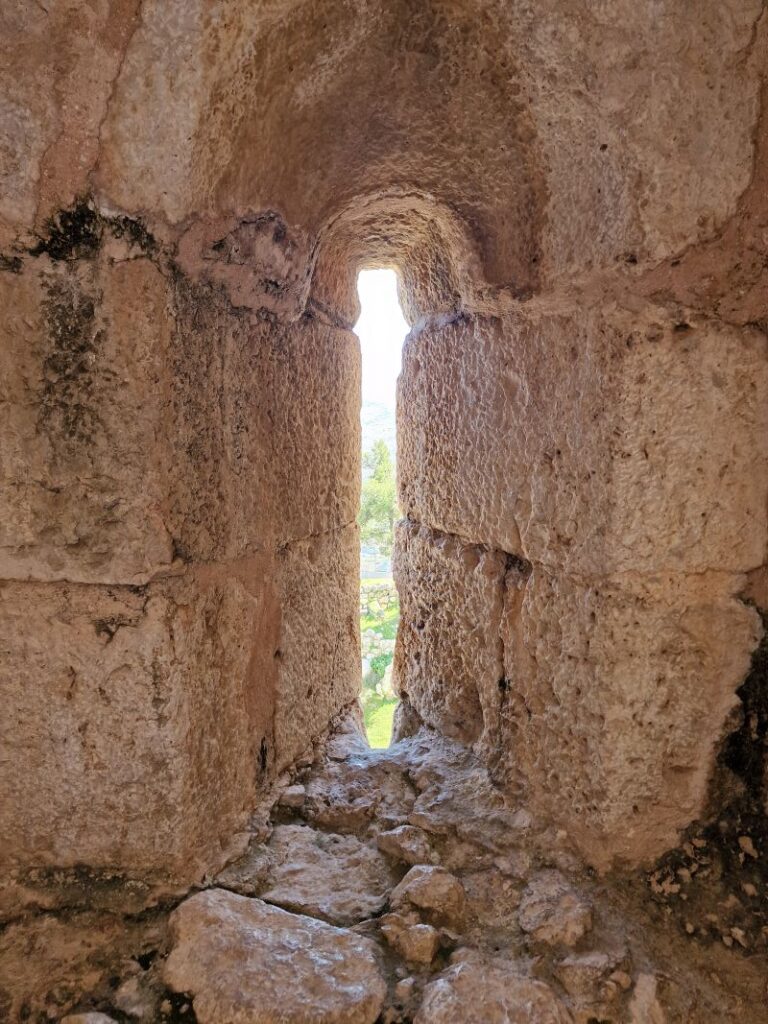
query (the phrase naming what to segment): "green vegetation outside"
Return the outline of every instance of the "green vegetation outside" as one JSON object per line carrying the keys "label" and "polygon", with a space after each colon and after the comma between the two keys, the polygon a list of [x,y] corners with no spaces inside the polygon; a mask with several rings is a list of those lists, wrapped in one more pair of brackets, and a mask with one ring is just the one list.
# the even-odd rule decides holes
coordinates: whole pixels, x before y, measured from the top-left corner
{"label": "green vegetation outside", "polygon": [[388,639],[394,639],[396,635],[399,618],[399,607],[395,605],[387,609],[377,616],[371,615],[361,616],[360,623],[361,632],[372,629],[378,634]]}
{"label": "green vegetation outside", "polygon": [[371,748],[385,748],[389,747],[391,739],[394,712],[398,702],[396,697],[382,697],[372,694],[364,704],[364,716],[366,731]]}
{"label": "green vegetation outside", "polygon": [[[394,642],[399,620],[399,606],[391,579],[363,579],[361,583],[361,610],[360,626],[363,643],[362,653],[367,666],[361,694],[366,730],[371,748],[385,748],[390,744],[394,711],[398,701],[392,690],[391,669]],[[391,559],[394,527],[398,514],[393,457],[384,441],[379,440],[363,455],[363,476],[361,506],[358,520],[362,543],[374,548],[384,558]],[[366,591],[375,592],[382,587],[392,589],[392,597],[367,599]]]}

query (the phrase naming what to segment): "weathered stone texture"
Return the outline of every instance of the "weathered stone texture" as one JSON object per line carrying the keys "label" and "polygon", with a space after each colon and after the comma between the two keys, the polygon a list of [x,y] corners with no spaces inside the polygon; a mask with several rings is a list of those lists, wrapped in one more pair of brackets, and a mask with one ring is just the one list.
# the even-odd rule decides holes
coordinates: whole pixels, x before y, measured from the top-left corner
{"label": "weathered stone texture", "polygon": [[305,751],[308,741],[341,709],[356,700],[360,689],[360,655],[358,595],[350,584],[357,579],[359,560],[359,535],[356,525],[339,531],[321,534],[284,545],[277,554],[276,577],[281,613],[279,640],[274,649],[274,661],[279,666],[274,725],[274,742],[278,768],[285,767]]}
{"label": "weathered stone texture", "polygon": [[146,257],[116,263],[106,254],[71,267],[54,266],[46,257],[24,275],[0,274],[1,296],[10,314],[2,326],[0,405],[6,437],[1,460],[0,574],[5,578],[58,579],[107,583],[140,583],[169,567],[175,557],[197,561],[239,558],[286,541],[347,524],[355,518],[359,492],[358,449],[359,354],[352,336],[306,319],[288,329],[244,314],[238,317],[211,289],[180,283],[171,291],[162,272]]}
{"label": "weathered stone texture", "polygon": [[276,680],[259,672],[259,648],[272,642],[276,616],[264,571],[254,565],[249,572],[205,573],[142,589],[3,583],[0,588],[3,705],[2,771],[3,859],[6,868],[85,865],[193,882],[227,854],[234,834],[241,831],[254,799],[259,743],[266,737],[271,745],[271,714]]}
{"label": "weathered stone texture", "polygon": [[560,312],[532,304],[500,319],[476,318],[412,334],[406,343],[399,389],[399,486],[403,513],[431,527],[528,558],[556,570],[582,573],[726,570],[742,572],[763,563],[768,542],[768,355],[764,333],[677,314],[662,307],[620,308],[610,305],[583,311]]}
{"label": "weathered stone texture", "polygon": [[375,947],[371,940],[301,915],[291,914],[263,902],[216,889],[192,896],[177,909],[171,919],[174,947],[164,969],[165,980],[176,992],[192,993],[196,1017],[200,1024],[220,1024],[224,1021],[248,1021],[254,1024],[277,1024],[289,1020],[295,1024],[375,1024],[387,990],[374,956]]}
{"label": "weathered stone texture", "polygon": [[288,326],[235,310],[213,288],[185,283],[178,285],[178,325],[171,359],[173,423],[169,425],[169,442],[172,452],[170,527],[185,558],[206,560],[231,559],[347,525],[354,520],[359,502],[359,354],[357,343],[350,333],[325,326],[308,317]]}
{"label": "weathered stone texture", "polygon": [[350,926],[380,913],[396,879],[386,859],[372,842],[362,842],[354,836],[314,831],[310,826],[286,825],[275,828],[267,850],[273,862],[260,895],[269,903],[297,913],[310,915],[338,926]]}
{"label": "weathered stone texture", "polygon": [[109,268],[92,264],[59,266],[42,256],[35,267],[20,274],[0,274],[0,302],[6,312],[0,325],[0,410],[4,438],[0,460],[0,577],[7,579],[63,579],[112,583],[140,581],[173,560],[173,546],[162,504],[171,453],[163,446],[166,382],[163,366],[171,329],[165,282],[158,270],[144,258]]}
{"label": "weathered stone texture", "polygon": [[[0,119],[0,247],[20,232],[25,233],[56,210],[66,207],[87,189],[88,176],[99,158],[99,130],[127,42],[135,24],[139,0],[124,0],[111,4],[56,3],[46,7],[19,0],[9,0],[0,12],[0,91],[5,99]],[[59,59],[49,59],[53,51]]]}
{"label": "weathered stone texture", "polygon": [[[765,331],[765,128],[759,114],[767,28],[762,0],[615,0],[523,0],[417,5],[410,0],[29,2],[9,0],[0,15],[0,304],[0,553],[11,794],[7,846],[12,859],[192,874],[218,864],[264,778],[287,767],[358,693],[357,560],[360,358],[353,336],[355,272],[364,265],[398,266],[411,332],[399,395],[401,526],[396,564],[404,614],[396,665],[407,716],[474,744],[504,782],[526,774],[531,791],[599,863],[653,856],[706,807],[707,783],[758,633],[755,615],[737,600],[745,575],[765,566],[768,543],[768,364]],[[369,818],[376,801],[339,784],[332,797],[307,790],[306,814],[335,823]],[[430,797],[432,815],[457,815],[451,795]]]}
{"label": "weathered stone texture", "polygon": [[458,538],[437,533],[406,520],[398,524],[393,569],[400,596],[400,621],[394,660],[395,685],[402,696],[415,708],[423,720],[449,735],[471,742],[479,737],[497,710],[499,702],[499,683],[504,673],[500,633],[506,565],[505,554],[462,543]]}
{"label": "weathered stone texture", "polygon": [[748,670],[750,654],[760,635],[759,616],[734,597],[743,580],[724,574],[639,576],[627,574],[586,581],[535,568],[519,600],[513,588],[504,624],[504,658],[509,691],[502,729],[533,788],[596,861],[605,866],[613,856],[637,862],[653,857],[674,841],[676,831],[703,812],[715,756],[738,702],[736,690]]}
{"label": "weathered stone texture", "polygon": [[541,981],[526,977],[515,965],[499,958],[485,957],[468,951],[455,957],[455,962],[427,986],[422,1005],[414,1020],[416,1024],[450,1024],[459,1020],[468,1024],[570,1024],[572,1019],[566,1007],[557,997],[552,989]]}
{"label": "weathered stone texture", "polygon": [[[658,260],[717,232],[733,211],[752,174],[754,124],[757,116],[759,59],[753,52],[753,31],[761,10],[759,0],[701,3],[695,19],[671,0],[653,6],[624,0],[597,14],[587,0],[493,3],[482,10],[458,3],[448,12],[419,11],[400,0],[394,3],[275,5],[266,13],[238,4],[223,19],[199,3],[146,3],[127,52],[102,132],[98,185],[125,210],[155,209],[173,223],[211,208],[226,213],[264,208],[264,196],[291,221],[315,232],[361,197],[417,190],[456,210],[472,226],[488,281],[525,290],[536,282],[624,261]],[[288,48],[297,72],[281,74]],[[144,132],[145,118],[153,119],[154,132]],[[319,156],[307,166],[308,151]]]}

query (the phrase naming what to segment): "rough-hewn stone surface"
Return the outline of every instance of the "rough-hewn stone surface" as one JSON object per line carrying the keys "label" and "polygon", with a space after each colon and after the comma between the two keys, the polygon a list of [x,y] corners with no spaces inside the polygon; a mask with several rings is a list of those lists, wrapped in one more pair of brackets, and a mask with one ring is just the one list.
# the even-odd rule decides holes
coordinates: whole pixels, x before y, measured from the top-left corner
{"label": "rough-hewn stone surface", "polygon": [[[195,1015],[202,1021],[373,1019],[398,1024],[411,1020],[500,1021],[644,1024],[655,1020],[764,1024],[764,918],[760,897],[762,839],[758,821],[733,844],[746,858],[740,863],[719,826],[705,840],[695,835],[648,875],[640,870],[602,879],[589,872],[565,833],[531,812],[523,799],[497,790],[478,757],[469,748],[426,729],[387,750],[362,751],[352,740],[357,727],[347,719],[344,729],[324,742],[272,791],[272,813],[254,821],[248,852],[195,895],[129,915],[111,899],[108,879],[86,883],[105,906],[99,913],[77,911],[78,902],[87,904],[82,871],[66,884],[60,871],[38,881],[37,897],[49,912],[10,923],[0,934],[0,1006],[10,1019],[59,1019],[68,1012],[98,1011],[144,1024],[171,1024]],[[387,799],[370,803],[368,816],[348,817],[349,833],[334,836],[306,818],[307,806],[291,808],[280,797],[292,787],[337,793],[341,767],[349,790],[372,794],[388,779]],[[388,834],[394,816],[419,818],[429,839],[431,864],[411,868],[397,886],[380,861],[371,875],[376,838]],[[347,931],[322,922],[329,909],[348,911],[352,902],[382,908]],[[290,893],[301,913],[280,911],[268,902]]]}
{"label": "rough-hewn stone surface", "polygon": [[[550,816],[597,867],[656,859],[696,820],[738,843],[744,821],[765,823],[764,658],[757,615],[768,599],[758,581],[768,553],[767,167],[766,86],[768,22],[762,0],[615,0],[523,0],[414,5],[410,0],[6,2],[0,15],[0,434],[0,574],[6,790],[0,859],[14,869],[4,909],[38,905],[55,914],[101,897],[83,878],[105,869],[136,884],[131,910],[147,905],[154,880],[197,881],[235,852],[260,794],[355,700],[358,678],[356,527],[359,478],[359,352],[348,328],[356,317],[355,274],[361,265],[397,266],[412,333],[406,347],[399,402],[402,511],[397,562],[405,620],[398,646],[401,736],[425,723],[475,746],[444,762],[340,751],[327,773],[307,779],[301,821],[375,843],[377,832],[418,826],[447,871],[466,873],[469,928],[497,893],[496,916],[518,918],[513,876],[532,854],[508,843],[529,840],[534,822]],[[640,1018],[677,999],[650,968],[635,974],[635,993],[600,989],[582,1019]],[[403,913],[411,950],[443,967],[451,936]],[[752,854],[721,854],[727,875],[764,855],[760,829],[749,827]],[[68,869],[55,897],[30,885],[30,871]],[[691,1014],[723,1020],[701,974]],[[531,806],[509,806],[472,759],[477,753],[499,782]],[[423,985],[402,979],[402,1018],[416,1015]],[[537,868],[566,869],[553,839]],[[736,920],[721,942],[757,942]],[[65,997],[33,1012],[61,1015]]]}
{"label": "rough-hewn stone surface", "polygon": [[750,654],[760,634],[759,616],[734,597],[742,582],[738,577],[716,572],[699,575],[659,574],[653,578],[630,573],[586,580],[535,569],[521,593],[511,587],[504,627],[505,673],[510,683],[501,732],[516,739],[516,760],[533,787],[584,844],[595,861],[605,866],[613,855],[634,861],[651,858],[673,843],[676,831],[703,812],[717,749],[738,702],[736,691],[748,670]]}
{"label": "rough-hewn stone surface", "polygon": [[400,623],[394,661],[395,686],[424,720],[447,734],[471,742],[480,736],[486,722],[497,714],[500,680],[503,675],[500,629],[503,606],[502,582],[506,568],[505,554],[462,543],[457,537],[437,534],[422,526],[405,521],[398,524],[393,569],[400,596]]}
{"label": "rough-hewn stone surface", "polygon": [[464,957],[450,967],[427,987],[423,1004],[414,1020],[416,1024],[449,1024],[460,1020],[469,1024],[571,1024],[571,1016],[552,990],[540,981],[527,978],[516,971],[514,966],[500,960]]}
{"label": "rough-hewn stone surface", "polygon": [[[531,302],[527,308],[494,320],[473,318],[415,331],[407,341],[399,396],[401,502],[411,521],[399,528],[395,563],[404,614],[396,663],[399,689],[425,721],[462,736],[453,719],[469,721],[463,737],[481,741],[491,760],[501,745],[566,826],[581,834],[595,861],[656,855],[673,841],[674,833],[705,811],[707,786],[759,633],[757,617],[737,600],[744,572],[763,564],[768,536],[768,360],[764,333],[648,303],[570,311]],[[495,565],[478,605],[478,570],[465,565],[472,541],[484,565]],[[495,625],[499,599],[506,603],[500,633]],[[483,703],[482,725],[475,692]]]}
{"label": "rough-hewn stone surface", "polygon": [[266,886],[260,894],[267,902],[295,912],[307,914],[340,926],[349,926],[380,912],[396,879],[386,860],[371,843],[363,843],[354,836],[317,832],[308,827],[287,825],[275,828],[268,848],[273,862],[266,879]]}
{"label": "rough-hewn stone surface", "polygon": [[[137,584],[170,567],[174,558],[206,560],[239,558],[268,547],[346,525],[355,518],[359,490],[358,355],[351,335],[306,320],[290,331],[244,315],[235,319],[217,294],[200,287],[169,287],[159,268],[146,257],[115,262],[105,241],[100,253],[76,272],[41,258],[42,273],[0,274],[4,303],[11,313],[3,322],[1,406],[5,427],[0,567],[3,577]],[[328,393],[340,393],[339,401],[327,402]]]}
{"label": "rough-hewn stone surface", "polygon": [[375,1024],[387,990],[374,956],[374,945],[370,940],[301,915],[291,914],[258,900],[215,889],[190,897],[170,918],[174,947],[163,971],[166,982],[176,991],[192,994],[195,1014],[200,1024],[222,1024],[226,1021],[248,1021],[254,1024],[277,1024],[285,1020],[303,1024]]}
{"label": "rough-hewn stone surface", "polygon": [[728,570],[740,573],[763,563],[766,551],[768,474],[768,350],[765,335],[756,329],[737,329],[681,310],[643,305],[566,310],[533,303],[499,319],[468,319],[412,334],[406,343],[399,401],[399,481],[403,514],[432,528],[529,559],[555,570],[583,573]]}
{"label": "rough-hewn stone surface", "polygon": [[207,866],[222,861],[254,802],[259,746],[265,738],[271,746],[271,715],[275,681],[262,673],[257,650],[274,630],[274,613],[261,566],[253,565],[249,572],[222,574],[205,572],[141,589],[10,583],[0,584],[0,633],[2,700],[9,713],[2,717],[2,831],[4,868],[26,866],[120,868],[134,874],[147,872],[193,880],[202,876]]}
{"label": "rough-hewn stone surface", "polygon": [[276,758],[280,767],[288,765],[306,750],[307,741],[342,708],[356,700],[360,687],[360,656],[358,596],[351,583],[357,575],[359,552],[359,536],[356,525],[339,531],[321,534],[284,544],[278,551],[276,573],[282,612],[279,639],[272,655],[279,669],[274,724]]}
{"label": "rough-hewn stone surface", "polygon": [[6,311],[0,331],[0,402],[4,440],[1,473],[0,572],[4,578],[120,583],[141,582],[173,561],[173,535],[163,512],[163,499],[171,453],[163,445],[165,405],[163,369],[171,331],[166,282],[149,259],[131,260],[113,268],[91,263],[82,268],[59,269],[48,258],[41,258],[42,272],[26,271],[21,275],[0,274],[0,302]]}

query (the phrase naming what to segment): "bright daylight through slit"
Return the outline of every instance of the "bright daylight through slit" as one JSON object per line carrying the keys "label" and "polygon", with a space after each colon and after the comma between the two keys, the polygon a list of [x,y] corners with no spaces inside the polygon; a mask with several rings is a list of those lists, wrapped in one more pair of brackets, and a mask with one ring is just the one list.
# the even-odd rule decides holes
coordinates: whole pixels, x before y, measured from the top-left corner
{"label": "bright daylight through slit", "polygon": [[392,577],[392,550],[394,525],[399,516],[395,483],[396,429],[395,407],[397,378],[400,371],[402,344],[408,328],[398,301],[396,272],[388,269],[362,271],[357,279],[361,311],[355,330],[360,340],[362,357],[362,492],[359,518],[361,546],[360,615],[362,667],[362,697],[367,734],[372,747],[387,747],[390,743],[393,715],[397,700],[392,684],[393,656],[399,613],[398,599]]}

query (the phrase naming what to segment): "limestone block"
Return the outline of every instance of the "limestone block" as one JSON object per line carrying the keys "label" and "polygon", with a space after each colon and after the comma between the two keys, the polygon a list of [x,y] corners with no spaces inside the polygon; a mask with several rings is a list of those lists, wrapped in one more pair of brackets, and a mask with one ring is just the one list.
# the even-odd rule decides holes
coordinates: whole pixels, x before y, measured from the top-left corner
{"label": "limestone block", "polygon": [[590,267],[611,265],[618,259],[632,263],[657,260],[719,230],[732,213],[752,174],[754,128],[758,110],[758,60],[749,58],[749,43],[760,8],[756,0],[701,0],[692,20],[687,9],[667,0],[657,4],[618,0],[602,10],[588,28],[581,19],[594,14],[594,4],[548,0],[543,5],[513,5],[519,18],[521,77],[528,99],[528,111],[537,128],[538,155],[546,181],[547,211],[542,232],[542,277],[581,274]]}
{"label": "limestone block", "polygon": [[406,520],[397,525],[393,569],[400,596],[400,623],[395,650],[394,675],[396,689],[405,696],[424,721],[446,733],[469,742],[479,737],[486,721],[494,717],[499,701],[499,682],[504,674],[499,633],[503,596],[502,583],[507,564],[504,554],[462,543],[458,538],[435,532]]}
{"label": "limestone block", "polygon": [[545,944],[572,947],[592,928],[592,913],[590,905],[559,872],[551,870],[540,873],[532,878],[521,897],[518,916],[520,927],[536,941]]}
{"label": "limestone block", "polygon": [[422,923],[415,913],[406,914],[388,913],[380,919],[381,932],[387,942],[398,955],[411,964],[429,965],[436,956],[440,943],[440,932],[430,924]]}
{"label": "limestone block", "polygon": [[391,830],[379,833],[377,837],[377,844],[379,849],[395,859],[411,865],[430,863],[434,855],[427,835],[423,830],[411,825],[403,825]]}
{"label": "limestone block", "polygon": [[258,650],[271,648],[276,617],[262,568],[229,566],[225,574],[208,571],[141,589],[21,583],[0,583],[1,682],[5,712],[2,721],[2,853],[5,864],[17,868],[78,865],[191,882],[222,863],[235,833],[242,831],[270,745],[274,673],[270,659],[262,666]]}
{"label": "limestone block", "polygon": [[[752,45],[761,0],[699,0],[695,17],[675,0],[639,3],[618,0],[596,14],[589,0],[498,3],[482,13],[469,3],[454,4],[450,20],[430,8],[411,18],[406,4],[375,1],[362,8],[337,1],[261,11],[242,1],[227,4],[228,18],[209,16],[202,0],[146,1],[114,89],[102,132],[97,184],[121,209],[147,209],[176,224],[201,211],[251,210],[268,196],[274,207],[311,233],[354,208],[400,191],[437,196],[473,226],[488,282],[525,290],[536,286],[536,275],[550,279],[614,265],[657,260],[715,234],[733,213],[752,173],[761,57]],[[368,257],[369,232],[351,238],[351,264]],[[446,275],[436,259],[419,284]],[[394,233],[384,213],[379,234],[385,240]],[[280,75],[287,61],[294,71]]]}
{"label": "limestone block", "polygon": [[0,457],[0,578],[66,579],[83,581],[136,582],[172,562],[173,546],[162,506],[171,454],[163,446],[165,397],[164,352],[169,345],[170,323],[164,278],[148,260],[129,261],[103,273],[93,262],[58,267],[44,257],[22,274],[0,273],[0,305],[4,310],[0,330],[0,413],[3,441]]}
{"label": "limestone block", "polygon": [[465,906],[465,893],[461,881],[442,867],[430,865],[418,865],[411,868],[390,895],[390,906],[395,911],[414,908],[425,916],[427,920],[433,924],[455,929],[460,928],[463,922]]}
{"label": "limestone block", "polygon": [[115,1019],[99,1012],[86,1012],[82,1013],[71,1014],[63,1018],[61,1024],[116,1024]]}
{"label": "limestone block", "polygon": [[173,949],[163,969],[165,981],[174,991],[192,994],[196,1017],[200,1024],[218,1024],[223,1021],[247,1020],[253,1024],[279,1024],[282,1020],[302,1024],[375,1024],[388,990],[375,958],[375,943],[358,934],[216,888],[191,896],[171,915]]}
{"label": "limestone block", "polygon": [[746,570],[763,563],[768,537],[768,356],[764,334],[684,317],[662,307],[642,306],[637,311],[609,306],[565,312],[531,304],[500,319],[474,318],[412,334],[406,344],[398,400],[400,500],[404,513],[426,525],[569,572]]}
{"label": "limestone block", "polygon": [[229,549],[239,552],[268,530],[274,543],[280,544],[337,529],[355,521],[359,507],[360,487],[360,356],[358,339],[351,332],[329,327],[306,316],[290,326],[276,326],[253,317],[246,331],[229,334],[224,354],[224,437],[229,469],[227,504],[231,518]]}
{"label": "limestone block", "polygon": [[277,769],[286,767],[305,751],[307,745],[339,711],[356,701],[360,690],[360,653],[357,582],[359,565],[359,534],[356,525],[286,544],[278,552],[276,569],[277,593],[281,609],[279,636],[274,648],[274,661],[278,669],[274,730]]}
{"label": "limestone block", "polygon": [[663,575],[644,577],[625,574],[592,580],[552,575],[537,567],[520,594],[510,588],[503,629],[508,698],[503,714],[507,748],[521,765],[534,793],[574,837],[592,862],[606,867],[615,857],[636,863],[656,857],[675,842],[677,833],[705,811],[708,782],[720,741],[732,726],[729,716],[739,702],[735,692],[745,676],[760,629],[758,613],[736,599],[744,578],[715,572],[696,576]]}
{"label": "limestone block", "polygon": [[59,265],[41,256],[23,274],[0,273],[0,301],[9,311],[0,328],[0,413],[5,441],[0,458],[0,577],[138,584],[169,568],[175,558],[196,561],[239,558],[289,540],[343,525],[354,520],[359,499],[359,348],[353,335],[305,319],[284,328],[258,317],[236,316],[220,295],[177,277],[172,291],[160,269],[149,258],[114,260],[114,238],[96,217],[93,258]]}
{"label": "limestone block", "polygon": [[[4,98],[0,122],[0,247],[17,231],[31,228],[36,220],[68,204],[87,189],[87,177],[98,156],[98,134],[124,48],[134,24],[136,0],[121,4],[62,3],[43,8],[16,0],[8,0],[0,13],[0,91]],[[60,56],[56,62],[49,59],[52,49]]]}
{"label": "limestone block", "polygon": [[29,914],[8,923],[0,933],[0,1008],[5,1022],[19,1022],[25,1018],[74,1022],[78,1024],[106,1024],[112,1017],[94,1013],[70,1013],[98,987],[107,986],[117,963],[125,962],[139,950],[149,950],[161,939],[157,925],[135,917],[121,917],[115,913],[71,912],[66,914]]}

